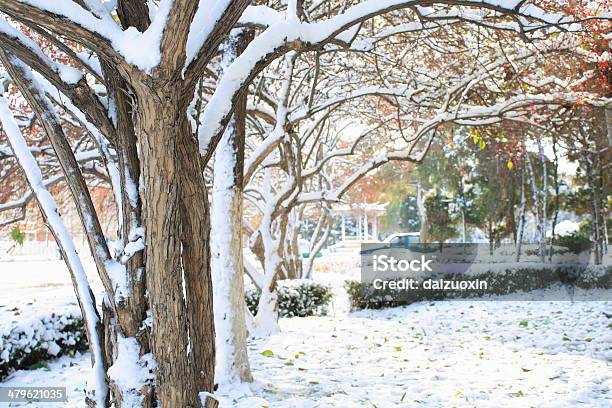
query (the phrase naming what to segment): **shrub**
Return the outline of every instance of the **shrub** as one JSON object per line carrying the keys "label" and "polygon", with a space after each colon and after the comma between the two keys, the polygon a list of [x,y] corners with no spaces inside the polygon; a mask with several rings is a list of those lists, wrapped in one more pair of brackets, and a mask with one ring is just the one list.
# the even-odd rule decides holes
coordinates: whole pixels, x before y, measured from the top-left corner
{"label": "shrub", "polygon": [[59,315],[53,314],[10,329],[5,329],[0,332],[0,382],[14,370],[26,368],[43,360],[57,357],[75,351],[83,351],[87,349],[87,341],[82,319],[79,313],[75,311]]}
{"label": "shrub", "polygon": [[555,242],[557,245],[566,247],[573,253],[578,254],[585,251],[590,249],[592,244],[589,237],[578,232],[574,232],[568,235],[556,237]]}
{"label": "shrub", "polygon": [[350,310],[373,309],[379,309],[387,307],[394,307],[404,304],[386,291],[377,291],[370,285],[363,282],[351,280],[347,280],[344,284],[344,287],[349,297]]}
{"label": "shrub", "polygon": [[22,232],[18,226],[15,226],[11,231],[11,235],[10,233],[11,238],[15,243],[21,245],[21,247],[24,243],[25,238],[25,234]]}
{"label": "shrub", "polygon": [[[598,265],[566,265],[535,267],[510,267],[498,270],[469,275],[469,279],[485,281],[489,284],[487,289],[477,289],[468,291],[454,290],[448,290],[418,289],[402,291],[387,289],[375,289],[371,284],[358,281],[346,281],[344,285],[349,297],[350,310],[375,309],[405,305],[421,301],[468,298],[482,297],[488,295],[503,295],[549,288],[556,284],[563,284],[584,289],[610,289],[612,285],[612,266]],[[459,276],[450,274],[434,278],[454,279]]]}
{"label": "shrub", "polygon": [[[325,315],[332,298],[331,288],[327,286],[304,279],[297,279],[293,280],[281,280],[277,282],[278,307],[279,317],[302,317],[320,315]],[[257,289],[248,289],[245,294],[247,306],[252,313],[256,314],[261,291]]]}

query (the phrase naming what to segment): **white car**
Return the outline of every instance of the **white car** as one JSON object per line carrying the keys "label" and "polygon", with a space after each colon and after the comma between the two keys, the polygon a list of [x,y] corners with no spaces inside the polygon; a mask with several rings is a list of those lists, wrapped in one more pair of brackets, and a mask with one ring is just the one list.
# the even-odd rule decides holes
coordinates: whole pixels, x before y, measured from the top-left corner
{"label": "white car", "polygon": [[410,232],[408,233],[399,233],[393,234],[387,237],[383,242],[385,243],[403,245],[416,244],[420,243],[420,232]]}

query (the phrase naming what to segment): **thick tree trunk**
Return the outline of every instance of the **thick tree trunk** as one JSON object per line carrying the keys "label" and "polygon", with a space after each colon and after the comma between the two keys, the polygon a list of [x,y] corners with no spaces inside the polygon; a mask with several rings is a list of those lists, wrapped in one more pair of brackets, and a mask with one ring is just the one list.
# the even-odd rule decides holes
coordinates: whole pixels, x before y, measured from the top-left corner
{"label": "thick tree trunk", "polygon": [[146,88],[139,91],[139,135],[142,180],[144,184],[144,209],[143,214],[146,237],[146,276],[150,307],[152,315],[151,350],[157,364],[156,393],[163,407],[200,407],[198,392],[213,392],[214,354],[214,334],[208,240],[209,236],[208,204],[201,164],[196,142],[192,137],[186,114],[187,97],[176,94],[175,88],[168,86],[154,92]]}

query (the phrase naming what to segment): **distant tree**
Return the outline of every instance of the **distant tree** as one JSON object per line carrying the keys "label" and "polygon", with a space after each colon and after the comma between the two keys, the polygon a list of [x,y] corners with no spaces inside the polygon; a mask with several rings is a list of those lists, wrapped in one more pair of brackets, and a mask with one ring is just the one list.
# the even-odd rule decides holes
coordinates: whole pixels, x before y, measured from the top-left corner
{"label": "distant tree", "polygon": [[25,235],[18,226],[15,226],[11,231],[10,236],[11,240],[12,240],[17,244],[22,246],[25,240]]}
{"label": "distant tree", "polygon": [[456,226],[457,219],[451,215],[450,204],[452,200],[446,195],[439,190],[436,190],[431,194],[426,195],[425,200],[425,205],[427,213],[428,223],[428,233],[429,241],[445,242],[448,239],[455,237],[457,233]]}

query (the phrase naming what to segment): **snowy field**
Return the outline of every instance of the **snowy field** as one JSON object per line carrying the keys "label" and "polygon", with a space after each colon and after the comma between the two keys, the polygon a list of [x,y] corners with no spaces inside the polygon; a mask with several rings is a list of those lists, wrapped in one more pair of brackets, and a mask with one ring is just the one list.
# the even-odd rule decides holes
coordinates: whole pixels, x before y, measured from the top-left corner
{"label": "snowy field", "polygon": [[[254,339],[249,344],[251,364],[256,382],[246,389],[225,391],[222,406],[245,408],[370,407],[612,407],[612,306],[610,302],[590,301],[575,302],[535,301],[469,301],[420,303],[400,308],[349,313],[341,285],[345,278],[354,277],[353,269],[345,274],[327,272],[318,274],[317,278],[334,286],[336,297],[331,317],[281,319],[282,333],[267,339]],[[68,276],[60,261],[41,262],[0,262],[0,285],[3,290],[0,317],[2,326],[23,322],[37,315],[76,307]],[[69,398],[68,407],[81,407],[89,360],[88,353],[49,361],[46,367],[15,372],[0,386],[66,386]],[[556,294],[550,291],[525,295],[525,299],[538,299]],[[36,406],[63,406],[57,403]]]}

